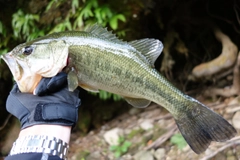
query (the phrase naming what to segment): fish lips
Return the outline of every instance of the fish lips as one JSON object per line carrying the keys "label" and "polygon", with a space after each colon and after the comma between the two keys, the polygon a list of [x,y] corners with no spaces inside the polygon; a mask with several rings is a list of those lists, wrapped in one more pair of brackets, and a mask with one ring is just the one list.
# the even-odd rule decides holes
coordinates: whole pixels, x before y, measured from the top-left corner
{"label": "fish lips", "polygon": [[6,62],[12,73],[15,80],[16,81],[21,92],[28,92],[32,93],[35,88],[41,79],[42,77],[39,75],[33,75],[30,69],[25,62],[18,61],[11,53],[12,52],[10,52],[6,54],[1,56],[2,59]]}
{"label": "fish lips", "polygon": [[10,69],[10,70],[12,73],[14,77],[14,78],[16,81],[21,79],[21,71],[20,67],[21,68],[17,62],[13,57],[11,53],[12,52],[10,52],[6,54],[1,56],[2,60],[3,59]]}

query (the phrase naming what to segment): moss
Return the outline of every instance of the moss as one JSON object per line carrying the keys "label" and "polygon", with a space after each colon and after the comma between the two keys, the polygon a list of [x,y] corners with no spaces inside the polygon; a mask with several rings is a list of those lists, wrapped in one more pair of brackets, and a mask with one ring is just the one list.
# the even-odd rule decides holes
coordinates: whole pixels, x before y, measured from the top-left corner
{"label": "moss", "polygon": [[81,160],[81,159],[85,159],[90,153],[89,151],[83,151],[85,150],[81,151],[77,154],[76,159]]}
{"label": "moss", "polygon": [[144,130],[140,128],[141,129],[132,130],[127,136],[128,139],[131,139],[135,136],[139,134],[141,134],[145,131]]}
{"label": "moss", "polygon": [[155,126],[154,129],[154,131],[152,139],[154,141],[159,138],[159,137],[165,133],[166,133],[166,130],[162,128],[159,128],[159,126]]}

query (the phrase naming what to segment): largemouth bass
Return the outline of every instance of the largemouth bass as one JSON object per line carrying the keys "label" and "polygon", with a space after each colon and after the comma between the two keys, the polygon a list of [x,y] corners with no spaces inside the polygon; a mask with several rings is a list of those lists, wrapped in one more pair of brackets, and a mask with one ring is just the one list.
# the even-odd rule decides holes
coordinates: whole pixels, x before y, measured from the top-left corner
{"label": "largemouth bass", "polygon": [[78,85],[89,91],[97,92],[103,90],[120,95],[130,104],[135,107],[142,108],[148,106],[150,102],[154,102],[166,108],[173,116],[180,131],[192,150],[198,153],[205,151],[212,141],[217,141],[221,142],[231,139],[236,133],[236,129],[223,118],[195,99],[188,96],[183,93],[166,80],[154,67],[154,63],[162,51],[163,47],[162,43],[158,40],[154,39],[144,39],[128,42],[124,42],[120,40],[106,29],[96,25],[94,25],[85,31],[72,31],[56,33],[45,36],[32,41],[21,44],[16,47],[10,52],[2,56],[2,57],[8,65],[19,87],[22,92],[33,92],[42,77],[52,77],[62,70],[68,73],[69,90],[74,90]]}

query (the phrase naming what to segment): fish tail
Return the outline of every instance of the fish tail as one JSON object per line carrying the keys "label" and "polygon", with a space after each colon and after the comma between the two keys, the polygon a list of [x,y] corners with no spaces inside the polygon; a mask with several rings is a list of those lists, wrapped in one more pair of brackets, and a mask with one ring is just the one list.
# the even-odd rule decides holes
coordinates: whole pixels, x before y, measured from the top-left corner
{"label": "fish tail", "polygon": [[235,136],[237,132],[236,131],[232,125],[228,123],[225,119],[205,106],[199,102],[193,102],[194,106],[190,109],[181,113],[181,116],[176,116],[175,118],[177,125],[179,129],[186,141],[192,149],[192,150],[198,154],[202,153],[203,152],[207,149],[211,142],[212,141],[222,142],[230,139]]}

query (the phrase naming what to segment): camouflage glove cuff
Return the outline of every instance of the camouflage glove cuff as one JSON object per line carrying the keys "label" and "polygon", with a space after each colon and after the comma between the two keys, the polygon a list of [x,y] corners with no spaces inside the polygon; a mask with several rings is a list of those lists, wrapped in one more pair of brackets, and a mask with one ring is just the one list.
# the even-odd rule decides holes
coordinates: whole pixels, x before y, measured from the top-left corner
{"label": "camouflage glove cuff", "polygon": [[78,107],[80,104],[80,100],[78,97],[78,90],[73,91],[75,92],[70,92],[66,86],[62,89],[57,92],[48,94],[43,96],[39,96],[27,93],[21,93],[15,84],[8,97],[6,106],[8,111],[19,119],[21,123],[22,129],[31,126],[38,124],[51,124],[68,126],[72,126],[76,123],[78,116]]}

